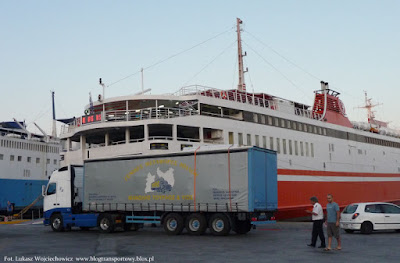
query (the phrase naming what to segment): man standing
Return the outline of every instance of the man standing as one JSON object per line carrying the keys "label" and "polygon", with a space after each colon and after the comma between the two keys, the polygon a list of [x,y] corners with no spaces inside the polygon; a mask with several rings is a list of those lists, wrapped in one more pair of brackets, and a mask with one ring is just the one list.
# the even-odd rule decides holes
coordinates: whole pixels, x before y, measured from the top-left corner
{"label": "man standing", "polygon": [[340,229],[340,211],[339,207],[337,203],[333,202],[333,196],[330,194],[327,195],[327,200],[328,202],[326,210],[327,210],[327,221],[326,219],[327,224],[328,242],[328,247],[324,249],[327,251],[331,250],[332,236],[336,238],[337,240],[337,245],[336,250],[341,250]]}
{"label": "man standing", "polygon": [[318,235],[322,244],[317,248],[325,248],[325,239],[322,226],[323,226],[323,211],[322,206],[318,203],[318,199],[314,196],[310,198],[310,200],[313,205],[313,209],[312,211],[306,210],[307,213],[311,213],[312,215],[313,226],[311,243],[307,245],[313,247],[317,246],[316,245]]}

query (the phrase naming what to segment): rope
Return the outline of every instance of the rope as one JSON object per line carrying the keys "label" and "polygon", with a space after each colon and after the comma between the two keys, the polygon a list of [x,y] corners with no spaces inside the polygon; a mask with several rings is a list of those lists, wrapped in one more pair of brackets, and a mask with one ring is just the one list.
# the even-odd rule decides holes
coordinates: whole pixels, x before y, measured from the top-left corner
{"label": "rope", "polygon": [[[177,53],[172,55],[153,64],[149,66],[143,68],[143,70],[146,70],[156,66],[175,57],[180,55],[193,49],[212,40],[217,38],[220,36],[233,30],[233,27],[212,37],[193,46],[189,48]],[[127,76],[108,85],[106,86],[109,87],[116,84],[141,72],[141,70]]]}

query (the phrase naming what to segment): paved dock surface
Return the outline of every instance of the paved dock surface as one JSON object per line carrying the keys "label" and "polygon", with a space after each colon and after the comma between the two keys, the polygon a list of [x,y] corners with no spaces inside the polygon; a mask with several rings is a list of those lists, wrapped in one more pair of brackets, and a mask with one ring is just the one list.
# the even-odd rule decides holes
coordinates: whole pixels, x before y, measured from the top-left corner
{"label": "paved dock surface", "polygon": [[122,257],[134,259],[139,262],[187,262],[331,262],[400,262],[400,233],[392,231],[379,232],[368,235],[357,233],[349,234],[342,232],[342,250],[326,252],[321,249],[306,247],[310,240],[312,223],[304,223],[280,222],[276,224],[259,227],[246,235],[239,235],[233,234],[223,237],[215,237],[208,233],[203,236],[190,236],[185,233],[179,236],[167,236],[161,227],[154,228],[146,227],[136,232],[117,232],[110,234],[101,234],[95,229],[84,231],[77,229],[67,232],[57,233],[35,221],[18,224],[0,225],[0,262],[27,262],[23,259],[32,259],[32,262],[61,262],[65,260],[76,262],[87,259],[87,262],[114,262],[105,260],[114,258],[115,262],[127,262],[117,259]]}

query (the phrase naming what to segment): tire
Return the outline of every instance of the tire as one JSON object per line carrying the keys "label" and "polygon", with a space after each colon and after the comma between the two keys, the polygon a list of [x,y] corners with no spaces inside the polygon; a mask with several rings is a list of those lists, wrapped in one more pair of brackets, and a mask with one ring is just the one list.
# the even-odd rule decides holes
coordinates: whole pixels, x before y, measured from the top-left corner
{"label": "tire", "polygon": [[347,233],[352,233],[355,231],[350,229],[349,229],[345,229],[343,230]]}
{"label": "tire", "polygon": [[373,226],[371,222],[364,222],[363,224],[362,222],[361,229],[361,233],[364,234],[371,234],[373,230]]}
{"label": "tire", "polygon": [[165,232],[169,235],[180,235],[184,227],[184,222],[183,218],[180,214],[174,213],[169,213],[164,219],[163,225]]}
{"label": "tire", "polygon": [[133,225],[132,223],[124,223],[123,226],[124,231],[130,231],[132,229]]}
{"label": "tire", "polygon": [[232,228],[232,230],[238,234],[246,234],[251,230],[252,226],[250,221],[248,220],[243,221],[237,220],[236,219]]}
{"label": "tire", "polygon": [[231,226],[229,218],[224,214],[220,213],[217,213],[212,215],[209,221],[209,227],[212,234],[216,236],[224,236],[228,235],[231,229]]}
{"label": "tire", "polygon": [[137,223],[133,223],[131,229],[131,231],[137,231],[141,228],[143,228],[143,224]]}
{"label": "tire", "polygon": [[110,233],[114,231],[115,227],[115,225],[111,215],[107,214],[101,214],[98,219],[98,225],[100,232],[105,233]]}
{"label": "tire", "polygon": [[205,217],[203,214],[195,213],[191,213],[186,219],[185,225],[186,229],[190,235],[200,235],[204,234],[207,228],[207,222]]}
{"label": "tire", "polygon": [[50,223],[52,230],[56,232],[60,232],[64,231],[63,220],[61,214],[53,214],[50,219]]}

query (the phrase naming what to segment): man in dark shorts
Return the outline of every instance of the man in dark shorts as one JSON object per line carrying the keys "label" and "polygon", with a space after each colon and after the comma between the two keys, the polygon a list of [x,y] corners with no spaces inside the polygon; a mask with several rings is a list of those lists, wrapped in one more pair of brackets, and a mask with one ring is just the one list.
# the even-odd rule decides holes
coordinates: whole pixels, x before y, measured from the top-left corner
{"label": "man in dark shorts", "polygon": [[330,194],[327,195],[327,200],[328,202],[326,210],[327,210],[327,216],[326,221],[327,225],[328,241],[328,247],[324,249],[327,251],[331,250],[332,237],[335,237],[337,241],[337,245],[336,250],[341,250],[340,229],[340,211],[339,207],[337,203],[333,202],[333,196]]}

